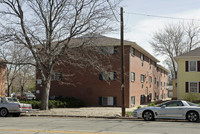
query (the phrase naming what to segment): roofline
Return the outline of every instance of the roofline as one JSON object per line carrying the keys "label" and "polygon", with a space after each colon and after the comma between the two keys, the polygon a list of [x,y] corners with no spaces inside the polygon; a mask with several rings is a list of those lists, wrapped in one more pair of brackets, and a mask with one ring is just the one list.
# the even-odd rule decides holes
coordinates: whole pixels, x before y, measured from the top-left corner
{"label": "roofline", "polygon": [[170,71],[161,65],[157,64],[159,65],[156,66],[162,69],[167,72],[171,72]]}

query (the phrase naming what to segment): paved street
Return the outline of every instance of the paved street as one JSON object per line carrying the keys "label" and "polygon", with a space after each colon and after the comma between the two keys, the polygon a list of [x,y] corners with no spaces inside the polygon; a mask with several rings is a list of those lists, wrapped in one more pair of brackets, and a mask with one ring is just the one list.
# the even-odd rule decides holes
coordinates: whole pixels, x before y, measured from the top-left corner
{"label": "paved street", "polygon": [[152,122],[147,122],[140,120],[118,119],[106,119],[84,118],[64,118],[48,117],[50,118],[44,117],[21,117],[17,118],[10,117],[6,118],[0,118],[0,134],[63,134],[118,134],[172,134],[187,134],[192,132],[194,134],[199,134],[200,130],[200,123],[192,123],[185,121],[175,121],[159,120]]}

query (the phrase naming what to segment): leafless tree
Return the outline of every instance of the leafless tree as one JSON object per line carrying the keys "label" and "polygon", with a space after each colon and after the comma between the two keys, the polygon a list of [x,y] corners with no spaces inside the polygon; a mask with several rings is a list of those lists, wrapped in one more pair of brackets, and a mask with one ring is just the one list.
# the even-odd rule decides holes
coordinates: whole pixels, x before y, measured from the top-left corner
{"label": "leafless tree", "polygon": [[7,95],[9,96],[11,95],[11,91],[13,83],[14,79],[15,80],[23,66],[20,66],[20,63],[28,61],[31,61],[29,60],[33,58],[30,57],[30,52],[20,46],[16,44],[9,45],[3,44],[1,44],[0,49],[0,58],[3,59],[6,63],[7,64],[6,69],[6,73]]}
{"label": "leafless tree", "polygon": [[[31,53],[35,60],[35,65],[38,71],[42,78],[42,104],[41,109],[46,110],[48,109],[48,102],[49,94],[51,83],[51,76],[55,63],[60,60],[63,54],[67,52],[72,46],[70,45],[72,38],[75,38],[90,34],[97,33],[104,33],[111,30],[113,25],[113,16],[113,11],[119,3],[119,0],[52,0],[27,0],[23,1],[17,0],[0,0],[1,26],[0,40],[4,42],[11,42],[21,44],[29,49]],[[80,46],[85,44],[81,43]]]}
{"label": "leafless tree", "polygon": [[170,69],[172,77],[174,78],[177,78],[177,67],[174,57],[178,56],[186,52],[190,51],[195,48],[199,46],[200,41],[199,37],[200,33],[200,25],[197,25],[196,23],[190,22],[192,23],[187,23],[171,24],[167,25],[164,29],[154,33],[152,41],[150,41],[151,46],[152,45],[154,52],[158,55],[166,56],[168,58],[167,62],[167,66],[168,64]]}

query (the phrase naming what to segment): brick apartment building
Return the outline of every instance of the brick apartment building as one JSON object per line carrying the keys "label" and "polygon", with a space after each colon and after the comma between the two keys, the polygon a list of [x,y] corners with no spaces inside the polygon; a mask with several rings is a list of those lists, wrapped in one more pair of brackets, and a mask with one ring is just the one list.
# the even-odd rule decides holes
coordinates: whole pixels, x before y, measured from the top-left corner
{"label": "brick apartment building", "polygon": [[[99,52],[101,52],[96,55],[100,55],[106,52],[110,59],[109,63],[112,67],[112,69],[103,72],[101,71],[94,70],[90,67],[82,69],[73,66],[60,64],[61,65],[57,66],[52,76],[52,80],[50,94],[51,97],[56,96],[69,96],[77,98],[85,101],[88,106],[121,106],[121,81],[120,69],[121,65],[120,60],[120,40],[103,36],[99,36],[92,39],[92,43],[99,48]],[[167,96],[167,89],[166,91],[168,76],[168,70],[161,66],[157,64],[158,60],[134,42],[128,41],[124,41],[125,80],[125,106],[130,107],[161,99],[165,99]],[[38,93],[36,97],[41,98],[41,82],[40,77],[36,74],[37,82],[36,88]],[[70,80],[72,84],[66,84],[68,80],[64,78],[68,74],[73,74]],[[74,39],[79,41],[82,39]]]}
{"label": "brick apartment building", "polygon": [[4,60],[0,59],[0,96],[5,96],[5,90],[6,76],[6,67],[5,63],[1,62]]}

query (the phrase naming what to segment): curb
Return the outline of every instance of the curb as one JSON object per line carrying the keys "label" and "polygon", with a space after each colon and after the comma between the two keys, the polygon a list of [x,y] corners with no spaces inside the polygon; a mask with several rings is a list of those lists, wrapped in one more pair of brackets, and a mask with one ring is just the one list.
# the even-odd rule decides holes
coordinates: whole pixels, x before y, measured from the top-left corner
{"label": "curb", "polygon": [[41,115],[31,114],[29,115],[22,115],[20,116],[27,117],[63,117],[78,118],[98,118],[113,119],[129,119],[134,120],[132,119],[139,120],[137,118],[129,117],[113,117],[99,116],[81,116],[67,115]]}

